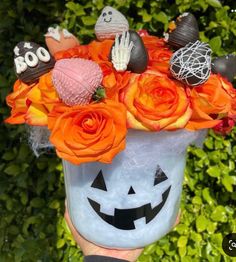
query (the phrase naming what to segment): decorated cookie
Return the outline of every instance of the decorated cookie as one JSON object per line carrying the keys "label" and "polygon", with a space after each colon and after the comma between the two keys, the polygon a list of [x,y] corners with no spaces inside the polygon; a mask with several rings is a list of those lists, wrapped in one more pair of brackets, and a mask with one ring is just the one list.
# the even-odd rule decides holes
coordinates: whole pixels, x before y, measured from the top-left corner
{"label": "decorated cookie", "polygon": [[53,70],[52,75],[53,83],[57,91],[59,96],[65,104],[70,106],[88,104],[96,90],[101,83],[103,75],[101,70],[99,66],[95,62],[88,60],[77,58],[73,58],[71,59],[64,59],[57,61]]}
{"label": "decorated cookie", "polygon": [[224,56],[215,58],[212,62],[212,72],[215,73],[219,73],[223,76],[227,78],[231,83],[236,75],[236,56],[232,54],[230,55],[228,55]]}
{"label": "decorated cookie", "polygon": [[63,29],[58,26],[56,28],[50,27],[49,26],[48,31],[45,35],[45,41],[48,48],[51,54],[54,55],[56,52],[61,51],[68,50],[66,49],[72,48],[80,44],[78,39],[66,29]]}
{"label": "decorated cookie", "polygon": [[175,52],[171,58],[170,63],[170,70],[173,76],[177,79],[190,86],[194,86],[202,84],[207,81],[210,75],[211,69],[211,50],[208,44],[200,42],[201,41],[196,41],[194,44],[190,43],[184,47]]}
{"label": "decorated cookie", "polygon": [[105,39],[115,39],[116,35],[120,34],[124,31],[128,31],[129,29],[129,24],[127,20],[124,15],[117,10],[109,6],[106,6],[102,11],[102,12],[97,21],[95,27],[95,32],[97,39],[101,41]]}
{"label": "decorated cookie", "polygon": [[123,32],[122,35],[116,37],[115,43],[112,47],[110,56],[112,61],[113,65],[117,71],[123,71],[128,70],[135,73],[141,73],[145,71],[147,67],[148,61],[148,54],[141,37],[140,37],[138,33],[132,30],[127,31],[129,32]]}
{"label": "decorated cookie", "polygon": [[55,61],[54,59],[46,49],[37,44],[33,42],[20,42],[15,46],[14,51],[14,66],[17,77],[22,81],[28,84],[30,84],[38,80],[40,76],[41,76],[49,71],[54,67]]}
{"label": "decorated cookie", "polygon": [[169,32],[164,34],[166,42],[173,47],[173,48],[178,49],[185,46],[185,45],[189,43],[193,43],[199,39],[199,33],[198,24],[196,18],[190,13],[185,13],[183,14],[177,18],[176,22],[171,22],[169,26]]}

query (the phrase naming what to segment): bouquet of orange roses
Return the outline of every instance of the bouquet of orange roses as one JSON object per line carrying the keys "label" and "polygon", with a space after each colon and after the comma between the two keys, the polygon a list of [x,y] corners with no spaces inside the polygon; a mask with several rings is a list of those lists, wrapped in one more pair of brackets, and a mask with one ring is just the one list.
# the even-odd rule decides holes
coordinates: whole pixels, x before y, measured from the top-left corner
{"label": "bouquet of orange roses", "polygon": [[[146,245],[166,234],[173,224],[178,211],[185,160],[185,154],[188,144],[202,138],[200,130],[213,128],[224,133],[229,132],[234,125],[236,117],[236,92],[230,81],[218,73],[206,71],[204,81],[199,84],[196,80],[201,77],[194,71],[196,55],[193,45],[187,45],[186,51],[182,48],[175,52],[170,48],[174,38],[169,37],[170,41],[150,35],[145,31],[136,32],[131,30],[125,17],[112,7],[105,7],[95,26],[97,39],[86,45],[80,45],[78,40],[65,29],[50,28],[46,36],[46,42],[51,53],[33,42],[21,42],[14,49],[16,73],[19,79],[14,84],[13,92],[7,96],[7,103],[11,108],[11,116],[4,121],[10,124],[27,124],[32,126],[45,127],[50,131],[49,140],[56,150],[57,154],[63,161],[69,210],[74,225],[87,239],[104,246],[122,248],[132,248]],[[184,14],[178,21],[176,28],[171,27],[170,35],[180,28],[188,15]],[[175,75],[188,69],[185,79],[195,79],[193,84],[182,80]],[[201,55],[200,64],[206,64],[200,48],[196,53]],[[177,65],[173,58],[175,54],[183,60]],[[193,65],[190,71],[189,60]]]}

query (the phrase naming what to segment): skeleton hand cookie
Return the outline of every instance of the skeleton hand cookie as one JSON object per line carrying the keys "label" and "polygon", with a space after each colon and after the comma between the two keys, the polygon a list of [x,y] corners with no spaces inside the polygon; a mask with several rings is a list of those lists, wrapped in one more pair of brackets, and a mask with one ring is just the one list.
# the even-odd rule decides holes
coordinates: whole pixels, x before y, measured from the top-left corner
{"label": "skeleton hand cookie", "polygon": [[114,67],[117,71],[122,72],[126,70],[129,62],[130,61],[131,51],[134,45],[132,41],[130,41],[130,36],[129,32],[123,32],[120,38],[117,34],[115,41],[115,44],[112,49],[112,62]]}

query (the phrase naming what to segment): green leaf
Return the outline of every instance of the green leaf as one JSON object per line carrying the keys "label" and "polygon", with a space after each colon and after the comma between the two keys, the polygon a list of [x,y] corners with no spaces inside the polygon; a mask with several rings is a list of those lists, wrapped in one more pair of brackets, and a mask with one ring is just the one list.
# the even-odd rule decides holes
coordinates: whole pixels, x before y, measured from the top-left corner
{"label": "green leaf", "polygon": [[164,24],[168,24],[168,17],[165,13],[161,11],[162,12],[157,13],[159,14],[154,14],[154,16],[153,17],[158,21]]}
{"label": "green leaf", "polygon": [[208,225],[208,221],[206,217],[202,215],[201,215],[197,217],[196,222],[196,227],[198,232],[202,232],[202,231],[206,230],[206,229]]}
{"label": "green leaf", "polygon": [[222,179],[222,183],[226,189],[227,191],[232,192],[233,192],[233,189],[234,181],[233,177],[230,176],[226,174]]}
{"label": "green leaf", "polygon": [[88,25],[86,26],[95,25],[97,19],[95,17],[91,16],[85,16],[81,17],[81,19],[84,25],[86,25],[84,26]]}
{"label": "green leaf", "polygon": [[221,38],[220,36],[217,36],[215,37],[211,39],[210,39],[209,43],[213,52],[216,53],[220,50],[221,46],[222,43]]}
{"label": "green leaf", "polygon": [[213,211],[211,215],[211,219],[214,221],[225,222],[227,221],[227,217],[225,208],[224,207],[219,205],[219,206],[216,207]]}
{"label": "green leaf", "polygon": [[92,99],[96,102],[98,102],[105,98],[106,96],[105,88],[103,87],[98,87],[92,97]]}
{"label": "green leaf", "polygon": [[6,160],[7,161],[13,160],[15,157],[15,153],[10,151],[9,152],[5,152],[2,157],[2,159]]}
{"label": "green leaf", "polygon": [[180,257],[184,257],[186,254],[186,250],[187,252],[186,246],[182,246],[184,247],[179,247],[178,249],[180,256]]}
{"label": "green leaf", "polygon": [[220,177],[221,173],[221,172],[218,166],[211,166],[211,167],[207,169],[207,173],[212,177]]}
{"label": "green leaf", "polygon": [[219,0],[206,0],[207,3],[212,6],[218,8],[222,6]]}
{"label": "green leaf", "polygon": [[193,204],[202,205],[202,200],[199,196],[195,196],[192,200],[192,202]]}
{"label": "green leaf", "polygon": [[20,169],[19,165],[15,164],[10,164],[6,169],[5,167],[4,172],[9,175],[12,176],[16,176],[20,174],[21,172],[21,167]]}
{"label": "green leaf", "polygon": [[152,15],[148,14],[146,10],[147,9],[142,9],[141,12],[140,10],[138,14],[142,16],[143,20],[143,22],[150,22],[152,19]]}
{"label": "green leaf", "polygon": [[39,198],[33,198],[30,203],[31,206],[36,208],[40,208],[44,206],[45,206],[45,201],[43,199]]}
{"label": "green leaf", "polygon": [[188,241],[188,237],[186,236],[182,236],[178,239],[177,244],[177,246],[180,248],[182,248],[186,246]]}
{"label": "green leaf", "polygon": [[60,202],[57,200],[53,200],[49,205],[50,208],[53,209],[58,209],[60,206]]}
{"label": "green leaf", "polygon": [[59,249],[63,247],[66,243],[64,239],[59,239],[56,244],[57,249]]}
{"label": "green leaf", "polygon": [[154,244],[152,244],[150,245],[146,247],[145,246],[144,253],[145,255],[149,255],[155,252],[156,248],[156,245]]}

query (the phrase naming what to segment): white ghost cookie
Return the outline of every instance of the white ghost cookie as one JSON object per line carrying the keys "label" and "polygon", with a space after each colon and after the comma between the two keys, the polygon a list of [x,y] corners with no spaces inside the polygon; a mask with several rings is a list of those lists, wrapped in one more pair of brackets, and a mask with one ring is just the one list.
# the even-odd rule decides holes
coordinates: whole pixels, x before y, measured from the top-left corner
{"label": "white ghost cookie", "polygon": [[124,15],[115,9],[109,6],[106,6],[102,11],[102,12],[97,21],[95,27],[95,32],[97,39],[101,41],[107,39],[115,39],[116,35],[129,30],[129,25],[127,20]]}

